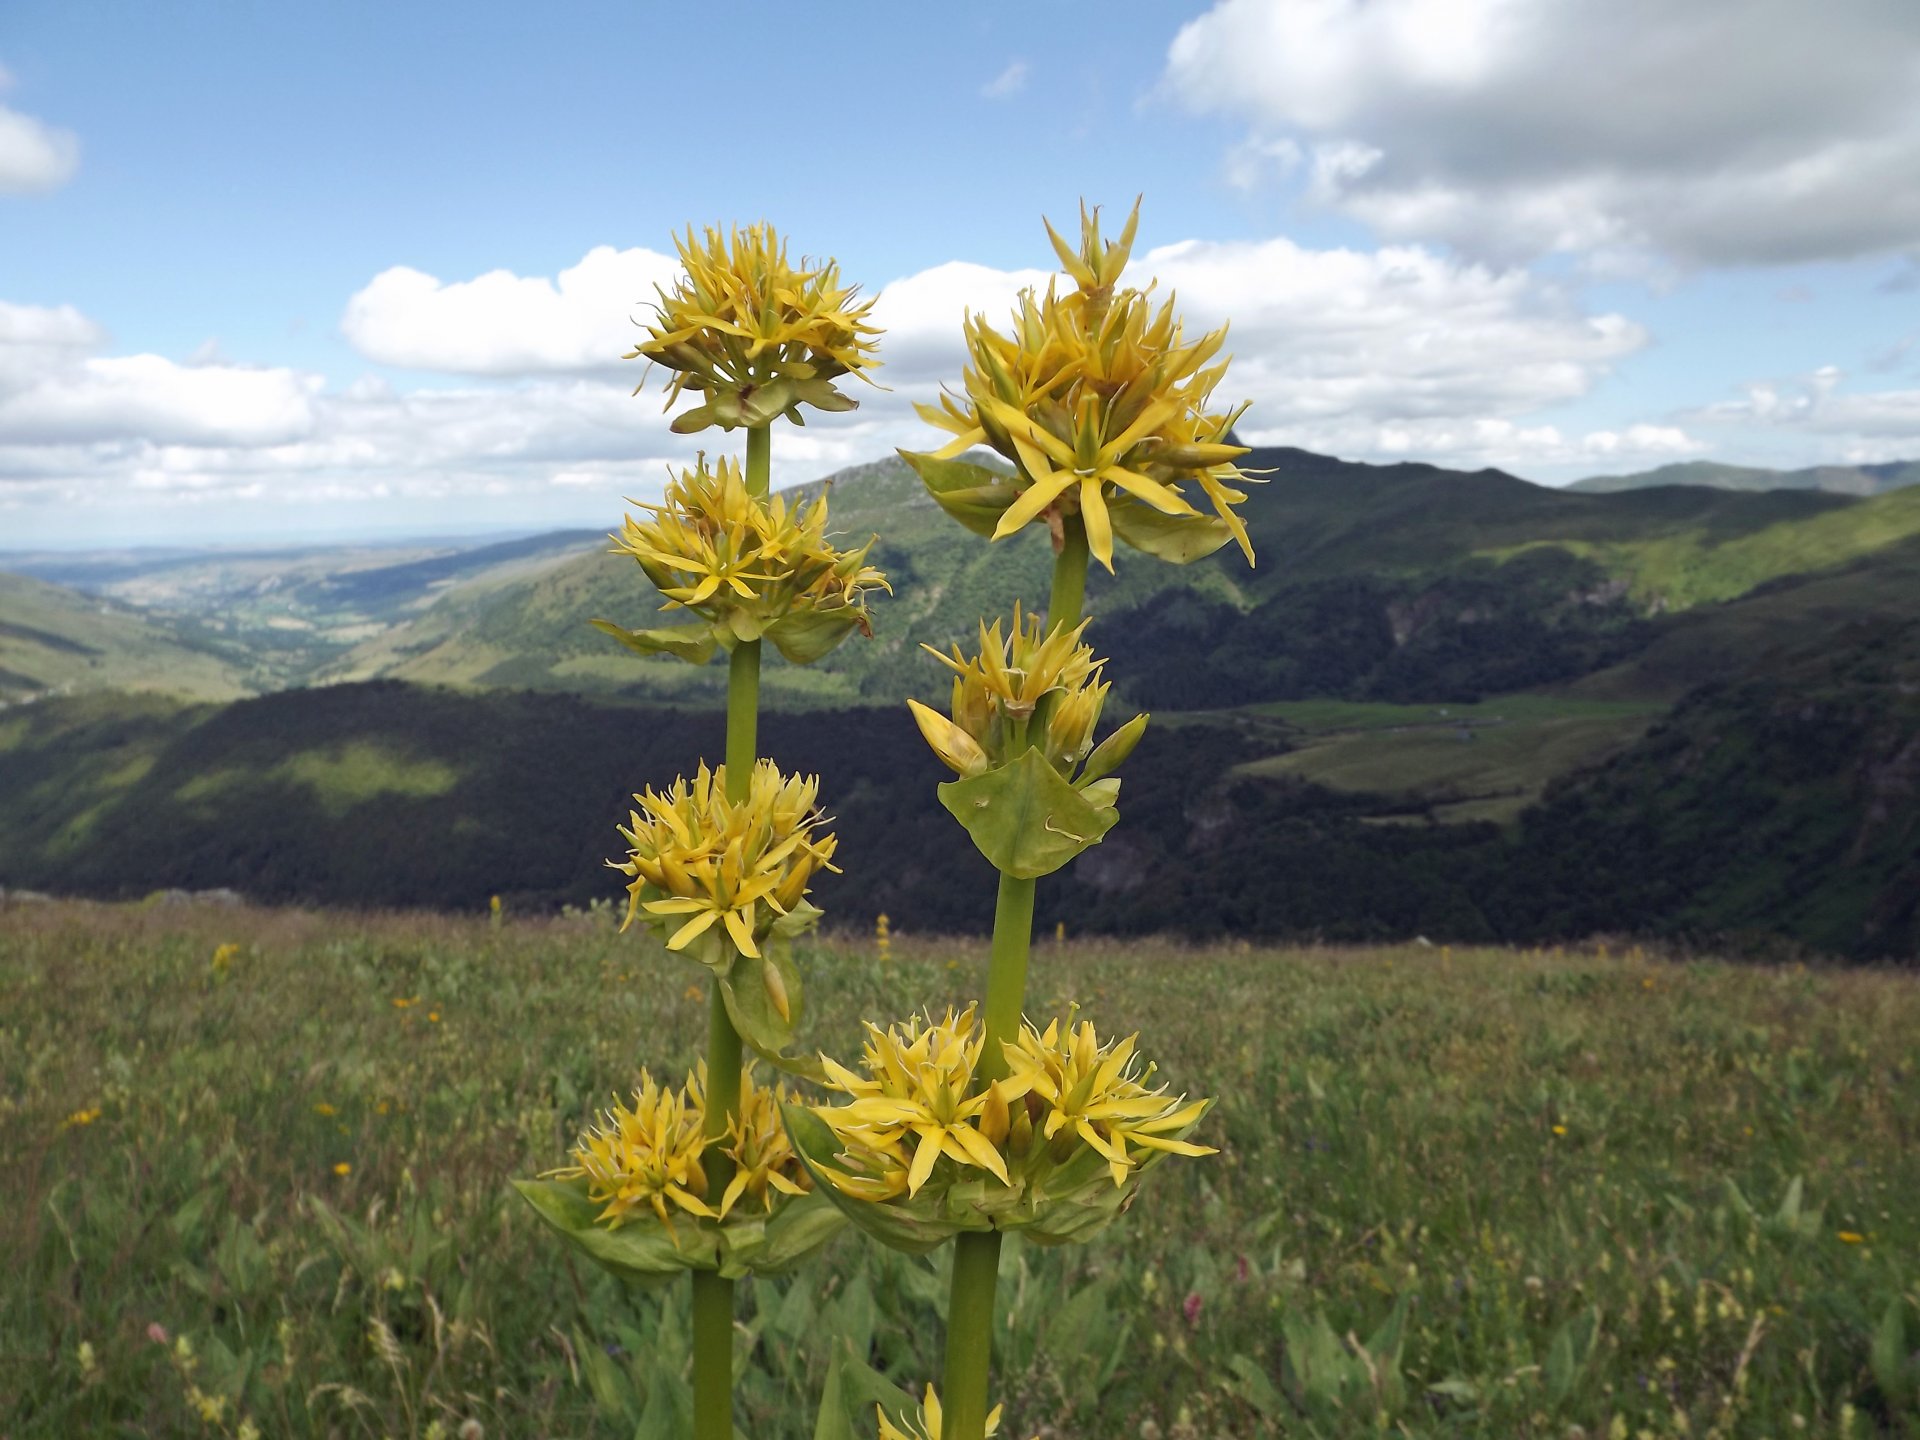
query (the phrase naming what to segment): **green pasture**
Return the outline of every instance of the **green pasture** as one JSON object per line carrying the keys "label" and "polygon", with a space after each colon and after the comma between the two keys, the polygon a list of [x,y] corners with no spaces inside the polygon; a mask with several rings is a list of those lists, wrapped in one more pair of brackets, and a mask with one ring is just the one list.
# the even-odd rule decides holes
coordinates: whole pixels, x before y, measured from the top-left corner
{"label": "green pasture", "polygon": [[1241,766],[1246,774],[1296,777],[1336,790],[1376,794],[1390,807],[1381,818],[1404,823],[1486,821],[1507,824],[1538,799],[1549,780],[1574,769],[1597,763],[1639,739],[1663,708],[1643,701],[1590,700],[1521,693],[1474,704],[1396,705],[1331,700],[1270,704],[1250,708],[1292,730],[1295,749]]}
{"label": "green pasture", "polygon": [[[1119,1226],[1091,1246],[1055,1251],[1008,1245],[996,1382],[1012,1439],[1241,1440],[1254,1436],[1920,1436],[1920,981],[1895,972],[1747,968],[1596,947],[1568,954],[1434,948],[1252,950],[1078,942],[1036,947],[1030,1011],[1079,1002],[1102,1029],[1134,1030],[1175,1087],[1219,1097],[1202,1133],[1222,1154],[1161,1169]],[[647,1064],[671,1072],[690,1063],[704,1030],[705,996],[691,967],[614,933],[607,914],[519,922],[48,902],[0,908],[0,1436],[679,1437],[687,1400],[682,1291],[628,1293],[551,1241],[506,1182],[556,1164],[590,1110]],[[752,1440],[806,1438],[835,1347],[847,1346],[911,1387],[931,1376],[940,1351],[940,1261],[894,1257],[849,1233],[795,1279],[743,1287],[739,1427]],[[896,935],[890,963],[857,936],[806,955],[810,1037],[839,1053],[854,1048],[859,1023],[978,991],[985,946]]]}

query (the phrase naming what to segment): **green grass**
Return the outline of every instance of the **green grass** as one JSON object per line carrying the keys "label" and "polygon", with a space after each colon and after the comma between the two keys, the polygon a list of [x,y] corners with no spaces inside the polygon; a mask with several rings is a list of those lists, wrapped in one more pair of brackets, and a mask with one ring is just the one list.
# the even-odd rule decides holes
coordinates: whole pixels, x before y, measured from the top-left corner
{"label": "green grass", "polygon": [[1266,776],[1293,776],[1337,790],[1381,795],[1392,809],[1380,818],[1395,823],[1490,821],[1506,825],[1537,799],[1547,783],[1560,774],[1604,759],[1638,739],[1661,712],[1658,705],[1636,701],[1589,700],[1522,694],[1466,705],[1399,705],[1328,701],[1269,704],[1250,708],[1295,730],[1296,749],[1242,765],[1242,772]]}
{"label": "green grass", "polygon": [[231,646],[215,645],[164,617],[143,614],[120,604],[17,575],[0,573],[0,703],[56,692],[95,692],[109,689],[167,693],[218,700],[239,698],[256,688],[242,653]]}
{"label": "green grass", "polygon": [[[1892,973],[1761,970],[1623,956],[1425,949],[1264,951],[1069,944],[1036,952],[1030,1010],[1079,999],[1102,1028],[1136,1028],[1174,1085],[1221,1097],[1203,1132],[1222,1155],[1163,1168],[1116,1230],[1085,1248],[1007,1251],[997,1382],[1011,1436],[1138,1437],[1920,1434],[1909,1352],[1920,1346],[1919,981]],[[705,1018],[694,971],[613,934],[604,918],[523,923],[48,903],[0,913],[0,1381],[0,1431],[11,1438],[97,1435],[450,1436],[472,1419],[489,1435],[670,1436],[685,1392],[684,1294],[632,1294],[562,1253],[505,1184],[554,1164],[598,1096],[695,1057]],[[903,1381],[920,1382],[938,1361],[940,1262],[894,1256],[847,1235],[793,1281],[743,1286],[741,1426],[757,1440],[807,1436],[832,1347],[847,1340]],[[813,1041],[838,1052],[855,1044],[858,1018],[963,998],[981,984],[983,946],[903,939],[884,968],[861,943],[809,954]],[[242,950],[223,980],[208,959],[227,940]]]}

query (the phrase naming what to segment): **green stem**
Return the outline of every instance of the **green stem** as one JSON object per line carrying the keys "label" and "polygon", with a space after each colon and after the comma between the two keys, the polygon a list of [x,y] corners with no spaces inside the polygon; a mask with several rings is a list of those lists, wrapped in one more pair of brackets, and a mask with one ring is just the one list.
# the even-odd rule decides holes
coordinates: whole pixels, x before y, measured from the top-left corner
{"label": "green stem", "polygon": [[1017,1039],[1024,1003],[1036,887],[1036,881],[1002,874],[999,880],[984,1017],[985,1041],[979,1068],[981,1078],[991,1081],[1005,1076],[1008,1067],[1001,1044]]}
{"label": "green stem", "polygon": [[[697,1270],[693,1275],[692,1320],[694,1354],[694,1440],[733,1440],[732,1399],[734,1284],[715,1272]],[[743,1043],[725,1008],[723,995],[716,979],[710,994],[705,1131],[709,1144],[704,1160],[708,1195],[718,1198],[732,1179],[734,1164],[719,1148],[740,1105]],[[757,731],[761,644],[757,641],[736,643],[729,660],[725,754],[726,787],[728,799],[736,803],[746,800],[758,754]],[[770,428],[761,426],[747,431],[746,483],[751,495],[768,494],[770,470]]]}
{"label": "green stem", "polygon": [[748,428],[745,480],[749,493],[757,497],[765,497],[770,491],[770,427]]}
{"label": "green stem", "polygon": [[1064,517],[1062,546],[1056,557],[1052,575],[1048,614],[1049,628],[1071,627],[1079,623],[1083,612],[1086,580],[1090,555],[1084,523],[1078,513]]}
{"label": "green stem", "polygon": [[990,1366],[997,1273],[1002,1238],[999,1231],[961,1233],[956,1239],[948,1313],[948,1325],[941,1396],[943,1440],[983,1440],[989,1405]]}

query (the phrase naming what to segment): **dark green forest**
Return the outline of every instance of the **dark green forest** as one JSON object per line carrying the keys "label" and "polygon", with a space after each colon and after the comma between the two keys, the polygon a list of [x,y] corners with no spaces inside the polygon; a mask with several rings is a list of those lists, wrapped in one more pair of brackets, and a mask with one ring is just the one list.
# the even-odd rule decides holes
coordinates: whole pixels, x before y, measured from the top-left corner
{"label": "dark green forest", "polygon": [[[1920,941],[1918,698],[1878,672],[1870,651],[1813,673],[1704,688],[1625,755],[1563,780],[1515,826],[1381,822],[1379,799],[1237,769],[1286,745],[1283,735],[1245,715],[1185,716],[1153,726],[1127,766],[1123,824],[1039,895],[1041,930],[1069,917],[1076,930],[1300,939],[1558,942],[1601,933],[1732,947],[1738,953],[1911,957]],[[480,910],[496,892],[512,907],[544,910],[620,897],[620,878],[606,868],[629,793],[720,753],[720,715],[540,693],[467,694],[377,682],[268,696],[219,708],[53,701],[14,715],[0,762],[0,871],[16,886],[130,900],[157,890],[231,888],[256,901]],[[763,747],[786,768],[820,773],[844,868],[816,890],[832,925],[864,929],[884,910],[898,929],[927,933],[983,930],[991,918],[993,875],[931,793],[945,775],[899,707],[767,715]]]}

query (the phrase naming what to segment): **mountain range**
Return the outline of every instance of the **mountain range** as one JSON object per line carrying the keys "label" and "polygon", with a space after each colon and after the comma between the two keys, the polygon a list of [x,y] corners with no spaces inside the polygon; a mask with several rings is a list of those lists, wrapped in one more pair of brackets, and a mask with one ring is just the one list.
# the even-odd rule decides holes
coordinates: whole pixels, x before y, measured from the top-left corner
{"label": "mountain range", "polygon": [[[1095,572],[1088,605],[1121,702],[1156,711],[1153,767],[1129,782],[1128,822],[1056,892],[1106,928],[1519,939],[1630,931],[1911,956],[1920,935],[1920,485],[1873,495],[1691,484],[1558,492],[1498,472],[1349,464],[1300,450],[1262,449],[1245,463],[1266,473],[1244,507],[1260,558],[1252,569],[1234,552],[1175,568],[1121,551],[1116,578]],[[345,903],[437,904],[503,889],[534,905],[582,901],[601,883],[572,838],[532,850],[548,798],[572,793],[571,825],[689,762],[722,690],[722,670],[634,658],[586,622],[665,623],[634,564],[579,530],[502,543],[325,556],[91,559],[93,596],[21,579],[0,590],[0,686],[76,692],[0,716],[0,883],[128,894],[167,883]],[[859,792],[838,810],[889,841],[887,883],[856,886],[836,902],[849,920],[881,905],[921,928],[982,921],[944,891],[945,840],[905,821],[934,779],[907,728],[848,772],[833,737],[901,730],[900,698],[940,694],[939,669],[918,645],[969,641],[979,616],[1043,600],[1050,555],[1037,532],[988,546],[947,521],[903,464],[889,459],[828,481],[835,530],[874,547],[895,594],[877,598],[873,640],[853,639],[814,669],[769,665],[765,697],[788,721],[794,755]],[[78,694],[89,685],[153,686],[157,675],[210,702],[302,683],[324,689],[215,706]],[[86,837],[127,824],[160,831],[151,858],[88,870]],[[415,838],[430,818],[470,837],[428,868]],[[577,753],[635,725],[649,737],[619,764]],[[576,781],[556,781],[541,744],[573,752]],[[495,846],[484,796],[516,817]],[[396,837],[373,877],[369,836]],[[358,849],[357,870],[329,857],[329,843]],[[126,594],[158,595],[166,609],[133,610]]]}

